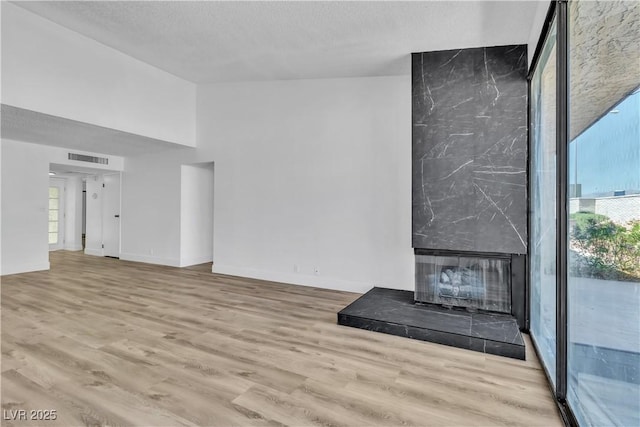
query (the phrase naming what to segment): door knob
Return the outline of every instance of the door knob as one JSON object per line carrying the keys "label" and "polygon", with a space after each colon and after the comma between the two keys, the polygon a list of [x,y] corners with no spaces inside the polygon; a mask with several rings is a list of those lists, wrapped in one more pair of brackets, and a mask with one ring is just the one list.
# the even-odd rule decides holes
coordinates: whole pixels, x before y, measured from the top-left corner
{"label": "door knob", "polygon": [[114,215],[114,217],[119,218],[120,216],[121,215],[118,214]]}

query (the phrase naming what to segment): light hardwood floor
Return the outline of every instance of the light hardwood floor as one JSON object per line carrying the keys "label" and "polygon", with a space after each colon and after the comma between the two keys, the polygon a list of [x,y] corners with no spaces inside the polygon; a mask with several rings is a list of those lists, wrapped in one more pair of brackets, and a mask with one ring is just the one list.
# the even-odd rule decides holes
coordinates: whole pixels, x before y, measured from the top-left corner
{"label": "light hardwood floor", "polygon": [[273,425],[367,426],[432,425],[464,426],[525,425],[555,426],[562,424],[539,364],[531,350],[525,362],[336,325],[336,312],[357,298],[357,294],[211,274],[209,266],[181,269],[86,256],[78,252],[51,252],[51,271],[2,277],[2,398],[3,418],[17,410],[57,410],[56,421],[3,421],[4,426],[78,426],[128,425],[149,426],[209,425],[214,426]]}

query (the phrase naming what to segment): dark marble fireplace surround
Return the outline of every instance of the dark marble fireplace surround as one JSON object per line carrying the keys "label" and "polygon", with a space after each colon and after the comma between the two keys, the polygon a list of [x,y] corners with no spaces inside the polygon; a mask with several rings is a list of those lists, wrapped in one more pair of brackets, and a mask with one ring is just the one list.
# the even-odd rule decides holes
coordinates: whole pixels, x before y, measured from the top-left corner
{"label": "dark marble fireplace surround", "polygon": [[[412,244],[417,256],[442,252],[448,256],[480,256],[484,253],[509,261],[510,277],[510,314],[438,304],[439,300],[415,303],[426,298],[424,290],[415,292],[374,288],[337,314],[339,324],[522,359],[525,354],[524,343],[519,330],[525,325],[525,255],[527,251],[527,94],[526,71],[527,50],[525,44],[416,53],[412,55]],[[450,290],[447,283],[462,269],[449,268],[442,280],[441,297]],[[416,268],[416,274],[423,274],[424,268]],[[424,277],[416,277],[417,282],[424,281]],[[456,302],[455,298],[440,298]]]}
{"label": "dark marble fireplace surround", "polygon": [[527,155],[527,115],[526,46],[505,46],[420,53],[413,54],[412,104],[413,137],[412,152],[413,172],[412,206],[413,220],[412,246],[418,248],[522,254],[526,253],[527,231],[526,167]]}

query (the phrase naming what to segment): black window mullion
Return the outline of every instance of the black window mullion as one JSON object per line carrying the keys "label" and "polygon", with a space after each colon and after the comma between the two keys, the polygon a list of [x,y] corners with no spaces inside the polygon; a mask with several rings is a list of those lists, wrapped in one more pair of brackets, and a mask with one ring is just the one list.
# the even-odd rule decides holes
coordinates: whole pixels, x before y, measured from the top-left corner
{"label": "black window mullion", "polygon": [[567,270],[568,238],[567,227],[568,221],[567,214],[568,146],[568,122],[569,116],[568,103],[569,99],[568,72],[568,5],[566,0],[560,0],[557,5],[557,41],[556,50],[557,56],[556,101],[557,105],[556,116],[556,183],[557,187],[556,196],[557,243],[556,252],[556,391],[556,398],[561,402],[565,402],[567,393]]}

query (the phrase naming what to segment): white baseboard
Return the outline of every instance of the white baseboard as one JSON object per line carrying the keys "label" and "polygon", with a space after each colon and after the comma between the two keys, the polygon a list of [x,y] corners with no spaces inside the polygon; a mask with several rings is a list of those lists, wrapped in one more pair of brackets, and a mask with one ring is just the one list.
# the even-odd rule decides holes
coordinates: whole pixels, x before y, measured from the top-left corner
{"label": "white baseboard", "polygon": [[185,267],[189,266],[202,264],[212,262],[212,256],[203,255],[205,256],[203,256],[186,258],[185,259],[181,259],[180,266],[181,267]]}
{"label": "white baseboard", "polygon": [[335,278],[301,274],[295,273],[287,273],[233,266],[214,264],[213,263],[213,273],[224,274],[234,276],[244,277],[276,282],[305,286],[360,293],[364,293],[371,289],[373,285],[369,283],[345,280]]}
{"label": "white baseboard", "polygon": [[180,261],[177,259],[171,259],[152,256],[148,255],[144,255],[127,253],[121,253],[119,258],[122,260],[146,263],[159,265],[163,265],[175,267],[180,267]]}
{"label": "white baseboard", "polygon": [[103,250],[101,249],[96,249],[86,248],[85,247],[84,252],[86,255],[99,256],[103,256]]}
{"label": "white baseboard", "polygon": [[50,262],[43,262],[45,263],[31,264],[17,264],[6,266],[2,266],[2,270],[0,275],[4,276],[9,275],[24,273],[37,271],[50,270]]}
{"label": "white baseboard", "polygon": [[65,250],[72,251],[78,251],[83,250],[83,248],[82,244],[66,244],[64,248]]}

